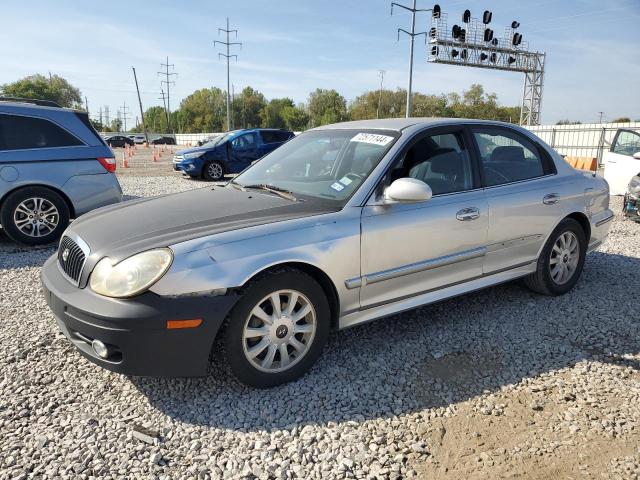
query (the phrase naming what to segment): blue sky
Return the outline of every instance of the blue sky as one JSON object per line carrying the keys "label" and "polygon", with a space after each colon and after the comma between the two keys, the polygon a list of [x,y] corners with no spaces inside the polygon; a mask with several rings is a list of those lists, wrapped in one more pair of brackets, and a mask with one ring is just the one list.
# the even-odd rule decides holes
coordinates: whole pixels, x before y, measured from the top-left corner
{"label": "blue sky", "polygon": [[[195,89],[214,86],[226,89],[226,69],[213,44],[228,15],[243,45],[237,62],[232,61],[231,77],[236,92],[248,84],[264,93],[269,98],[286,96],[304,102],[314,88],[335,88],[349,100],[366,90],[378,88],[378,69],[386,70],[385,87],[405,87],[408,58],[408,38],[396,39],[396,27],[409,28],[410,14],[398,9],[391,18],[387,0],[288,0],[184,1],[124,2],[3,0],[0,36],[0,84],[34,73],[57,73],[71,80],[88,98],[90,111],[109,104],[112,115],[124,101],[135,113],[137,106],[131,66],[137,69],[144,106],[161,105],[159,65],[167,55],[178,73],[172,92],[172,107]],[[544,124],[567,118],[589,122],[596,121],[601,110],[609,120],[622,115],[640,119],[640,0],[541,0],[535,1],[491,0],[439,1],[452,25],[468,7],[476,17],[486,9],[493,10],[493,27],[497,34],[514,19],[521,23],[520,31],[533,48],[547,53],[546,75],[542,111]],[[414,72],[414,89],[428,94],[462,90],[474,83],[482,83],[489,92],[497,92],[501,104],[518,105],[521,99],[523,78],[521,74],[426,63],[425,43],[417,38]],[[421,13],[416,24],[425,28],[430,16]],[[432,3],[418,0],[418,7],[430,8]]]}

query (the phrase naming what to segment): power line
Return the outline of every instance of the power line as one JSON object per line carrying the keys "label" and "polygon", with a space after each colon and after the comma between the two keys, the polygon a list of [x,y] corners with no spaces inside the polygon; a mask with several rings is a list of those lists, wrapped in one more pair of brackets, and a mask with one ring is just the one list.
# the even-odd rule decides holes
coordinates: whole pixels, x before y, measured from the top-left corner
{"label": "power line", "polygon": [[380,83],[379,94],[378,103],[377,107],[376,118],[379,118],[380,108],[381,104],[381,100],[383,84],[384,76],[386,72],[384,71],[386,70],[380,70],[378,71],[378,75],[380,78]]}
{"label": "power line", "polygon": [[129,117],[128,114],[127,110],[130,108],[126,106],[126,102],[123,102],[123,104],[121,108],[122,110],[122,117],[124,124],[124,130],[122,131],[126,132],[127,130],[127,121]]}
{"label": "power line", "polygon": [[218,35],[222,32],[226,33],[226,42],[214,40],[214,48],[217,43],[226,46],[226,54],[220,52],[218,53],[219,57],[225,57],[227,64],[227,89],[226,93],[227,105],[227,130],[231,131],[231,119],[230,96],[230,65],[229,61],[231,57],[235,57],[236,61],[238,57],[234,54],[230,54],[230,47],[238,45],[242,47],[242,42],[230,42],[229,33],[235,33],[235,37],[237,38],[238,31],[229,29],[229,19],[227,16],[226,23],[226,29],[222,28],[218,28]]}
{"label": "power line", "polygon": [[427,31],[416,33],[415,31],[416,15],[417,12],[431,12],[433,9],[417,9],[417,0],[413,0],[413,6],[412,8],[393,2],[391,4],[391,15],[393,15],[393,7],[396,6],[411,12],[412,14],[411,32],[400,28],[397,31],[399,42],[400,32],[407,34],[410,38],[409,63],[408,88],[407,89],[406,112],[406,118],[411,117],[412,105],[412,81],[413,67],[414,45],[414,40],[416,36],[423,35],[426,37]]}
{"label": "power line", "polygon": [[161,63],[161,67],[165,67],[165,72],[158,72],[158,75],[165,75],[165,80],[161,80],[161,85],[166,83],[167,89],[167,101],[166,108],[168,128],[169,133],[173,133],[170,122],[170,86],[171,84],[175,85],[175,81],[170,80],[172,75],[178,75],[174,72],[169,73],[169,67],[175,70],[175,66],[173,64],[169,64],[168,55],[166,58],[166,63]]}

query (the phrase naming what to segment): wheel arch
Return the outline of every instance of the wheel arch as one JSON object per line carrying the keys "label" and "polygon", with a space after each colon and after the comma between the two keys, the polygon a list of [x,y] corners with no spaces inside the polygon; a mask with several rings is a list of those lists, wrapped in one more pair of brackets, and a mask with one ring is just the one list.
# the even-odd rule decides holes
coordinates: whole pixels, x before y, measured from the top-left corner
{"label": "wheel arch", "polygon": [[340,309],[340,303],[338,293],[335,284],[331,279],[323,270],[316,266],[309,263],[294,261],[273,264],[253,274],[244,284],[241,289],[255,279],[276,271],[289,268],[298,270],[304,272],[318,282],[323,290],[329,303],[331,318],[331,329],[337,329]]}
{"label": "wheel arch", "polygon": [[12,194],[26,188],[30,188],[34,187],[45,188],[50,190],[58,194],[65,202],[68,208],[69,208],[70,218],[75,218],[75,211],[74,206],[71,200],[68,196],[63,190],[58,187],[49,184],[41,183],[29,183],[15,186],[14,188],[6,192],[0,199],[0,209],[1,209],[7,197]]}
{"label": "wheel arch", "polygon": [[587,243],[588,245],[591,237],[591,227],[590,222],[587,216],[582,212],[573,212],[563,218],[563,219],[570,218],[576,220],[581,226],[584,232]]}

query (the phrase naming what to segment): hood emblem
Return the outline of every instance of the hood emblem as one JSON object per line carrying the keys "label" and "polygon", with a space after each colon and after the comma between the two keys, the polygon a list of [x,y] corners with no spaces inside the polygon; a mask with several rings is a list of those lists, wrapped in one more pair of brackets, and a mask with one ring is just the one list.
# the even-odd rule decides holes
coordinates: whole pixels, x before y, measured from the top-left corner
{"label": "hood emblem", "polygon": [[66,247],[62,254],[62,259],[65,263],[67,261],[70,253],[70,250],[67,248]]}

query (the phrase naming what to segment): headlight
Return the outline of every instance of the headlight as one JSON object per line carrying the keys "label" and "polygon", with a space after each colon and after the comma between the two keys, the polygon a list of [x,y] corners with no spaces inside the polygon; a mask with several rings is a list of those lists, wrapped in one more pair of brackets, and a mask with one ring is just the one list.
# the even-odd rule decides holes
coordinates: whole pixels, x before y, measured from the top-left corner
{"label": "headlight", "polygon": [[199,157],[203,155],[205,153],[203,152],[196,152],[192,153],[188,153],[183,155],[183,158],[186,159],[194,159]]}
{"label": "headlight", "polygon": [[172,263],[173,255],[170,249],[157,249],[140,253],[124,260],[114,265],[111,259],[106,257],[99,261],[93,270],[90,279],[90,287],[96,293],[106,296],[120,298],[132,297],[146,290],[164,275]]}

